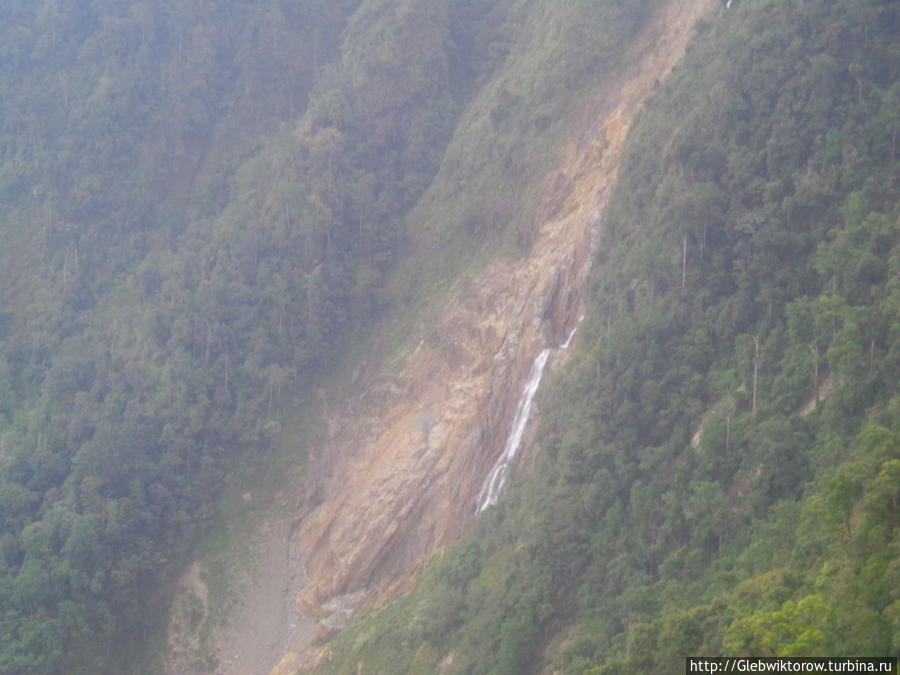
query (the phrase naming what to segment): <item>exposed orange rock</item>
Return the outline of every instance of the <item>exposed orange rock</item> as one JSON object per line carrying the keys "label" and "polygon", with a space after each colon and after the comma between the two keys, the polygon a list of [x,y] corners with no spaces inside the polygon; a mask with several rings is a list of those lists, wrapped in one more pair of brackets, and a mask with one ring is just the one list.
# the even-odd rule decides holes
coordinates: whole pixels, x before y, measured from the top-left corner
{"label": "exposed orange rock", "polygon": [[[333,616],[327,606],[338,604],[346,615],[364,596],[382,598],[408,589],[425,559],[455,539],[476,516],[476,496],[504,443],[513,411],[532,361],[543,347],[560,344],[581,317],[593,249],[606,201],[613,186],[628,128],[641,102],[680,58],[697,19],[717,8],[718,0],[669,1],[633,45],[634,64],[615,87],[582,104],[583,111],[612,111],[601,116],[585,112],[583,122],[563,151],[559,168],[545,180],[545,199],[538,211],[539,232],[528,257],[516,260],[498,259],[476,277],[458,282],[431,326],[422,328],[415,347],[395,373],[374,377],[351,408],[358,411],[331,428],[330,440],[317,454],[314,486],[301,509],[298,533],[306,555],[307,585],[296,604],[302,616]],[[303,657],[292,651],[272,673],[295,672]],[[331,623],[320,631],[323,638],[333,634]]]}
{"label": "exposed orange rock", "polygon": [[548,215],[528,257],[518,260],[498,259],[476,278],[457,283],[453,294],[395,376],[377,377],[371,389],[362,395],[357,418],[347,420],[328,443],[314,505],[303,517],[299,533],[307,554],[306,571],[309,582],[298,603],[304,613],[332,598],[363,589],[379,593],[403,591],[426,557],[455,539],[475,516],[475,497],[503,445],[512,412],[531,362],[543,347],[560,343],[581,315],[595,232],[612,187],[630,121],[647,94],[679,59],[696,20],[717,6],[716,0],[669,3],[644,32],[633,52],[641,57],[616,90],[604,92],[602,100],[587,102],[585,109],[613,110],[603,119],[589,121],[565,149],[561,166],[546,182],[548,195],[540,212]]}

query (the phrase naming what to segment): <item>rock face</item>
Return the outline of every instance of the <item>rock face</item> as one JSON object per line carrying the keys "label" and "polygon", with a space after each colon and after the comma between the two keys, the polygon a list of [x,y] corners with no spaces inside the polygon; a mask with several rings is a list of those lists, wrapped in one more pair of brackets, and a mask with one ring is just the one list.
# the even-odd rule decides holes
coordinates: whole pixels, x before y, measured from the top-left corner
{"label": "rock face", "polygon": [[546,344],[557,344],[577,319],[590,257],[591,226],[597,222],[597,203],[573,211],[567,219],[547,224],[536,253],[525,261],[497,261],[480,277],[465,285],[439,315],[429,337],[423,337],[396,377],[384,380],[363,398],[366,414],[346,424],[327,453],[336,459],[320,492],[321,501],[301,524],[301,537],[307,553],[308,585],[301,602],[316,606],[334,596],[365,588],[389,588],[401,581],[428,555],[456,538],[473,517],[480,486],[502,448],[512,411],[531,361]]}
{"label": "rock face", "polygon": [[200,608],[204,622],[208,613],[205,586],[195,565],[182,581],[188,601],[185,611],[173,610],[169,673],[210,672],[190,665],[196,653],[216,661],[215,672],[266,672],[285,650],[291,649],[271,673],[295,673],[308,657],[306,646],[328,640],[341,629],[360,603],[393,596],[409,588],[428,556],[455,540],[476,515],[476,497],[502,449],[531,364],[544,347],[561,345],[582,316],[590,266],[608,195],[613,187],[628,127],[642,101],[681,56],[697,19],[717,9],[719,0],[667,0],[629,50],[630,70],[592,99],[579,101],[580,115],[567,145],[561,149],[559,167],[544,179],[542,202],[535,212],[536,234],[530,253],[522,259],[497,259],[477,275],[458,280],[444,303],[412,339],[413,348],[400,365],[393,364],[382,373],[365,372],[354,380],[358,391],[347,401],[329,401],[321,391],[321,407],[341,410],[328,421],[328,439],[313,451],[309,477],[297,491],[295,508],[281,511],[245,589],[236,589],[241,610],[224,629],[215,631],[206,650],[190,636],[191,608]]}
{"label": "rock face", "polygon": [[[668,0],[632,46],[632,68],[612,87],[581,103],[581,122],[560,154],[559,168],[545,179],[543,202],[536,212],[537,234],[529,256],[518,260],[498,259],[477,275],[457,281],[447,300],[413,341],[415,348],[389,373],[360,375],[359,390],[350,401],[338,402],[342,414],[328,422],[328,439],[313,454],[311,472],[294,513],[279,514],[291,528],[284,545],[303,552],[294,558],[278,553],[278,559],[303,560],[303,569],[284,572],[272,585],[291,589],[290,579],[304,577],[306,584],[295,603],[301,618],[319,622],[309,640],[324,641],[340,630],[358,604],[406,591],[429,555],[455,540],[476,515],[476,496],[505,443],[509,425],[531,364],[543,348],[561,344],[582,316],[588,276],[606,201],[614,183],[628,126],[644,97],[680,58],[696,20],[718,7],[718,0]],[[272,673],[293,673],[305,658],[297,650],[286,655]],[[218,639],[232,649],[242,626],[234,625]],[[298,644],[293,638],[279,641],[282,651]],[[261,657],[254,672],[268,669]]]}
{"label": "rock face", "polygon": [[517,260],[497,260],[478,276],[457,282],[451,298],[423,330],[417,346],[394,375],[377,377],[352,407],[359,412],[344,421],[318,455],[315,493],[302,508],[299,536],[306,553],[307,585],[297,602],[301,614],[324,613],[320,608],[337,597],[362,597],[361,591],[387,595],[405,589],[425,558],[455,539],[475,516],[477,493],[504,444],[511,417],[531,363],[543,347],[561,343],[580,318],[595,239],[607,197],[613,185],[629,123],[644,97],[680,57],[697,19],[717,7],[716,0],[670,2],[643,33],[633,52],[640,57],[615,90],[585,103],[584,109],[613,111],[586,122],[564,152],[560,168],[549,177],[538,236],[528,257]]}

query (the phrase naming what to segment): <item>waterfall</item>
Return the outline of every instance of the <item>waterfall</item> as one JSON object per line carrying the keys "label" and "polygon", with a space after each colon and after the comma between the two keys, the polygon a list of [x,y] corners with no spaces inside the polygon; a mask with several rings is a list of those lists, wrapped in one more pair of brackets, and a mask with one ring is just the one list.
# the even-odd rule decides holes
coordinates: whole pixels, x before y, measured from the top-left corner
{"label": "waterfall", "polygon": [[476,513],[479,513],[489,507],[498,503],[501,491],[505,485],[509,467],[521,444],[531,411],[533,400],[541,381],[543,373],[551,352],[567,350],[581,321],[582,316],[563,344],[556,348],[549,347],[542,350],[535,359],[529,372],[525,387],[519,399],[504,449],[484,483],[478,495]]}

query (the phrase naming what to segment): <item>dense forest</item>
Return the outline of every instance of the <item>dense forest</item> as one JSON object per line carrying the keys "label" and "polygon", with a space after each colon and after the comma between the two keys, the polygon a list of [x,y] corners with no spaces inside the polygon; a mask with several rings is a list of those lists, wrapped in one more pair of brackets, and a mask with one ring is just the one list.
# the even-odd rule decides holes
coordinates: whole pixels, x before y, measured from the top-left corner
{"label": "dense forest", "polygon": [[[223,489],[271,457],[289,419],[359,344],[404,314],[473,258],[528,249],[535,186],[570,121],[571,95],[604,79],[657,2],[498,0],[119,0],[7,0],[0,15],[0,673],[134,673],[154,660],[144,653],[197,537],[216,523]],[[334,644],[322,670],[353,673],[360,661],[383,672],[516,673],[548,666],[565,673],[682,672],[684,654],[900,654],[900,216],[897,135],[900,124],[900,7],[890,1],[740,0],[702,22],[682,64],[657,87],[632,129],[602,232],[585,319],[572,360],[540,395],[540,427],[531,470],[454,545],[432,561],[413,593],[354,622]],[[476,126],[465,121],[473,100],[490,111]]]}
{"label": "dense forest", "polygon": [[776,2],[747,0],[701,24],[682,64],[659,86],[632,128],[595,262],[590,303],[576,354],[540,397],[539,449],[526,476],[456,544],[432,561],[416,591],[350,627],[332,648],[319,670],[352,674],[361,662],[374,671],[472,673],[683,673],[685,655],[897,655],[900,650],[900,197],[896,141],[900,119],[900,8],[889,2]]}
{"label": "dense forest", "polygon": [[[504,57],[501,13],[508,3],[403,1],[142,2],[23,0],[4,3],[0,15],[0,401],[0,671],[12,673],[94,673],[122,669],[122,659],[138,654],[168,598],[163,582],[183,565],[192,541],[215,521],[217,498],[235,474],[258,463],[282,432],[281,414],[287,402],[312,397],[315,384],[388,306],[384,280],[405,242],[404,215],[429,183],[472,86]],[[118,666],[105,661],[115,643]]]}

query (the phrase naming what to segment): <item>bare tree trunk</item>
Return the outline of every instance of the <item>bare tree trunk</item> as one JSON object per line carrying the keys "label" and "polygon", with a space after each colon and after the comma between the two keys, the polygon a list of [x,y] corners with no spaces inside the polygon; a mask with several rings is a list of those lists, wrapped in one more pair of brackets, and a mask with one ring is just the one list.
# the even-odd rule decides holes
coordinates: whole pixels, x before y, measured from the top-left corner
{"label": "bare tree trunk", "polygon": [[687,241],[687,237],[686,233],[683,237],[682,275],[682,284],[681,286],[684,290],[686,283],[686,261]]}

